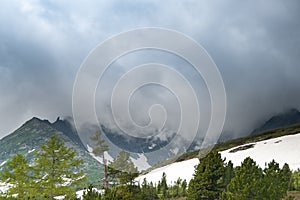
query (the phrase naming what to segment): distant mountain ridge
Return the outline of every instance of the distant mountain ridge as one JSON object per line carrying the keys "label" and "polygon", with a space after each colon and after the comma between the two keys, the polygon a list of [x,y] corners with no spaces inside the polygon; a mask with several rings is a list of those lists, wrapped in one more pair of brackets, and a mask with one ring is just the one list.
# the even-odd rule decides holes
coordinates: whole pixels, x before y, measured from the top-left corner
{"label": "distant mountain ridge", "polygon": [[277,128],[292,125],[298,123],[300,123],[300,112],[296,109],[293,108],[283,113],[276,115],[272,117],[259,127],[253,130],[252,134],[254,134],[260,132]]}
{"label": "distant mountain ridge", "polygon": [[63,141],[66,146],[76,150],[77,156],[83,160],[81,167],[86,173],[88,177],[88,182],[92,183],[99,182],[99,178],[103,177],[102,170],[102,166],[97,160],[92,157],[83,144],[80,139],[76,131],[73,130],[71,123],[67,120],[61,120],[59,117],[55,122],[51,123],[47,120],[42,120],[38,118],[34,117],[22,125],[22,126],[12,133],[6,136],[0,140],[0,170],[2,170],[8,160],[17,153],[24,155],[29,162],[33,161],[35,151],[38,151],[39,147],[46,142],[51,136],[56,135]]}

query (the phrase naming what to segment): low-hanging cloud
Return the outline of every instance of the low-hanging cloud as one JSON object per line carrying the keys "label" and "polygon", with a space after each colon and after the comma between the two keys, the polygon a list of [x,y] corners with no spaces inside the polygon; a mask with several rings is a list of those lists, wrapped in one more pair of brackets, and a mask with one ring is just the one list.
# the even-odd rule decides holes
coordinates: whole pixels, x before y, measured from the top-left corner
{"label": "low-hanging cloud", "polygon": [[[164,1],[107,1],[73,2],[15,1],[1,1],[0,23],[0,137],[7,135],[26,120],[34,116],[53,120],[58,116],[72,116],[72,88],[77,72],[81,63],[91,49],[108,37],[119,32],[143,26],[155,26],[178,30],[190,36],[205,47],[219,68],[224,81],[228,100],[227,116],[224,131],[229,132],[234,136],[248,133],[266,119],[272,115],[290,108],[300,108],[300,81],[298,77],[300,73],[299,61],[300,55],[300,26],[299,17],[300,3],[296,1],[256,1],[246,2],[232,0],[224,2],[195,0],[182,2]],[[170,102],[169,117],[175,116],[170,120],[176,126],[178,110],[172,108],[176,103],[167,92],[154,93],[161,90],[154,88],[146,90],[138,92],[133,104],[141,111],[155,100],[163,102]],[[198,97],[204,101],[201,114],[205,116],[209,110],[208,94],[202,79],[193,75],[193,70],[171,56],[167,56],[166,61],[187,76],[197,90]],[[103,93],[111,87],[110,83],[128,69],[127,64],[152,60],[151,54],[148,58],[146,52],[136,56],[129,57],[127,61],[120,60],[115,66],[117,70],[109,72],[107,80],[100,91],[99,101]],[[147,123],[147,112],[137,112],[132,115],[140,124]],[[99,106],[101,114],[105,112],[105,100]],[[160,74],[162,80],[168,74]]]}

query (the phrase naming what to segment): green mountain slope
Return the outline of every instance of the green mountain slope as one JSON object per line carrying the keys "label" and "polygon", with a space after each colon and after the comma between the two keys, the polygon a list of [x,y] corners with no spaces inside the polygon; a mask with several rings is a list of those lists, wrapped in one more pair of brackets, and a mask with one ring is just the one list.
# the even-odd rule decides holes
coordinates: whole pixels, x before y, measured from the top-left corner
{"label": "green mountain slope", "polygon": [[32,118],[11,134],[5,137],[0,140],[0,171],[5,167],[5,162],[17,153],[22,153],[31,162],[34,156],[34,152],[39,150],[40,145],[45,143],[51,136],[55,134],[62,139],[66,146],[73,148],[77,152],[77,156],[84,160],[81,166],[86,173],[88,177],[87,183],[95,183],[101,184],[99,181],[102,176],[103,178],[102,169],[102,165],[92,157],[81,142],[77,134],[69,130],[63,120],[58,119],[56,122],[52,123],[46,120],[41,120],[37,118]]}

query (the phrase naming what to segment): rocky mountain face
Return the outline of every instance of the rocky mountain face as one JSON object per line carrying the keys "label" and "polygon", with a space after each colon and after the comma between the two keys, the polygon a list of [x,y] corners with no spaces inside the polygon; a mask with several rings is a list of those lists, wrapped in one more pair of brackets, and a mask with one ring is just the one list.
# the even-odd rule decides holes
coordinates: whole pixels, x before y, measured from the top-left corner
{"label": "rocky mountain face", "polygon": [[291,109],[281,114],[276,115],[272,117],[268,120],[262,125],[254,130],[252,133],[253,134],[260,132],[277,128],[292,125],[298,123],[300,123],[300,112],[296,109]]}
{"label": "rocky mountain face", "polygon": [[[0,170],[5,164],[4,162],[17,153],[25,154],[28,159],[32,159],[34,153],[39,147],[42,144],[54,134],[56,134],[69,146],[76,150],[78,155],[84,160],[85,169],[93,178],[101,176],[102,170],[98,170],[103,166],[99,162],[103,161],[89,152],[93,146],[93,144],[89,138],[99,128],[96,126],[91,124],[87,125],[80,136],[72,124],[73,122],[71,118],[62,119],[58,118],[55,122],[52,123],[47,120],[42,120],[35,117],[25,123],[19,128],[11,134],[5,137],[0,140]],[[116,157],[121,150],[124,150],[130,152],[130,158],[138,168],[140,170],[144,170],[152,166],[158,162],[187,151],[187,149],[184,149],[186,141],[182,138],[173,145],[168,145],[169,141],[173,139],[173,134],[163,140],[156,137],[142,138],[138,138],[119,133],[103,126],[102,127],[103,135],[102,135],[110,149],[106,155],[108,160],[112,160],[112,158]],[[156,150],[161,150],[158,154]]]}
{"label": "rocky mountain face", "polygon": [[5,165],[6,161],[8,160],[17,153],[22,153],[31,163],[34,157],[34,153],[39,150],[40,145],[45,143],[49,138],[55,134],[62,139],[65,145],[72,148],[77,151],[77,156],[83,160],[83,164],[81,166],[86,173],[88,177],[88,182],[99,183],[99,179],[103,178],[102,169],[102,165],[98,161],[93,158],[82,143],[77,133],[73,130],[71,125],[69,121],[58,118],[54,123],[51,123],[47,120],[42,120],[35,117],[25,123],[19,128],[15,131],[9,135],[5,137],[0,140],[0,170],[2,170]]}

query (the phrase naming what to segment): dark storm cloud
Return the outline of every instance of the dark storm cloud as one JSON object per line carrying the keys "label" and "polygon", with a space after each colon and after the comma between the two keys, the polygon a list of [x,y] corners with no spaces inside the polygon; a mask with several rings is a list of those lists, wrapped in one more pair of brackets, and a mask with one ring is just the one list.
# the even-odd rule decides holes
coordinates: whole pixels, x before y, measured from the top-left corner
{"label": "dark storm cloud", "polygon": [[[193,1],[92,1],[88,3],[81,1],[58,2],[50,1],[1,1],[0,17],[0,136],[4,136],[33,115],[54,120],[59,115],[72,115],[71,104],[72,87],[78,68],[89,51],[106,38],[121,31],[144,26],[156,26],[174,29],[182,32],[192,37],[206,48],[218,66],[223,77],[226,89],[228,101],[228,112],[224,130],[233,134],[247,133],[273,114],[280,112],[293,107],[300,109],[300,68],[299,64],[300,52],[300,22],[299,1],[209,1]],[[195,81],[193,85],[201,91],[202,87]]]}

